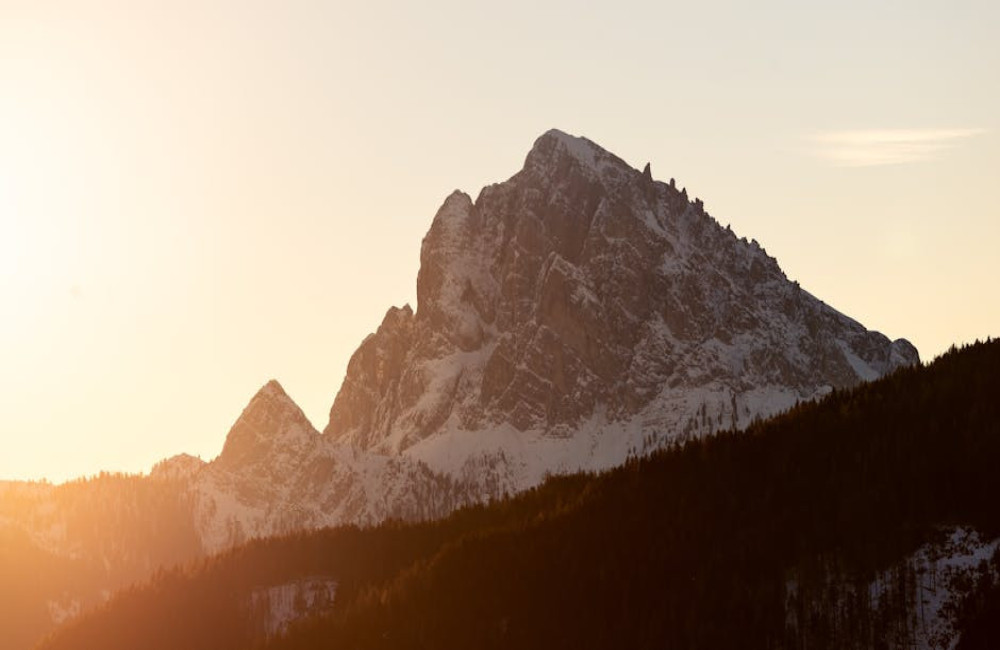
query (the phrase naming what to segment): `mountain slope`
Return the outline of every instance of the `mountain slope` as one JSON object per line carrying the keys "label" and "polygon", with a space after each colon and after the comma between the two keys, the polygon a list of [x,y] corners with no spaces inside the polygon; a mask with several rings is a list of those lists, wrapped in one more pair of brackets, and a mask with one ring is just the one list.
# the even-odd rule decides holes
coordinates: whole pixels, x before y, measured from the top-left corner
{"label": "mountain slope", "polygon": [[45,483],[0,483],[0,631],[4,650],[27,650],[56,626],[107,600],[113,592],[133,582],[146,579],[159,567],[190,561],[203,553],[193,515],[195,498],[187,482],[158,472],[152,477],[105,474],[56,486]]}
{"label": "mountain slope", "polygon": [[981,637],[983,626],[970,623],[990,614],[1000,565],[988,559],[1000,535],[1000,514],[993,498],[1000,486],[1000,404],[993,395],[1000,380],[1000,341],[952,352],[928,366],[903,370],[877,382],[835,394],[741,433],[725,433],[636,461],[605,474],[560,477],[514,499],[461,511],[442,521],[404,526],[391,524],[365,530],[346,528],[256,542],[183,573],[175,572],[70,625],[41,647],[45,650],[88,648],[245,648],[266,639],[253,633],[252,593],[270,585],[287,585],[308,576],[337,582],[335,601],[263,647],[273,650],[322,648],[479,647],[873,648],[952,647],[967,627]]}

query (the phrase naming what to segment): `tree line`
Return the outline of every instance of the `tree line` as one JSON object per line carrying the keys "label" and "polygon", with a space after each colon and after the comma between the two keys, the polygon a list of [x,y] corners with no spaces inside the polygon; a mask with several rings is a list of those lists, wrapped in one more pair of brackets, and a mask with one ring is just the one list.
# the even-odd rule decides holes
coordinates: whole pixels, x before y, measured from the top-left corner
{"label": "tree line", "polygon": [[[988,537],[1000,536],[1000,472],[1000,342],[988,341],[949,351],[930,365],[902,369],[880,381],[841,391],[750,427],[684,443],[607,472],[556,477],[518,497],[463,510],[441,521],[407,525],[395,521],[367,529],[347,527],[254,542],[216,557],[165,572],[62,629],[40,646],[46,650],[149,648],[308,650],[323,648],[882,648],[906,643],[907,598],[887,598],[874,610],[870,599],[854,598],[837,603],[838,612],[815,607],[833,583],[865,585],[952,525],[974,526]],[[294,625],[282,638],[255,638],[246,597],[255,588],[320,574],[339,580],[334,608]],[[988,581],[971,586],[957,619],[971,635],[986,635],[1000,597]]]}

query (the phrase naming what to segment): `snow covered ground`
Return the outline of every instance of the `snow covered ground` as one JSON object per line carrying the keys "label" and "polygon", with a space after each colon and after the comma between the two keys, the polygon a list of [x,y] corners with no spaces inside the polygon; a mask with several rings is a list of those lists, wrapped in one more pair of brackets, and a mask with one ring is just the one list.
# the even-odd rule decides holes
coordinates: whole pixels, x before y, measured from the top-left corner
{"label": "snow covered ground", "polygon": [[999,578],[991,561],[1000,546],[1000,538],[986,540],[975,530],[964,526],[944,530],[941,538],[923,545],[907,557],[879,573],[866,585],[841,574],[836,566],[826,569],[825,579],[813,574],[809,577],[810,589],[803,589],[797,575],[788,580],[786,587],[786,624],[789,634],[800,639],[801,644],[808,645],[810,636],[825,640],[838,638],[843,648],[881,647],[891,650],[954,650],[959,640],[955,616],[962,601],[988,572],[994,580]]}
{"label": "snow covered ground", "polygon": [[[953,650],[959,641],[952,614],[960,599],[967,594],[969,586],[982,571],[992,571],[988,564],[1000,544],[1000,539],[985,540],[973,529],[960,527],[953,530],[943,543],[927,543],[904,562],[915,570],[917,580],[911,587],[912,608],[908,627],[912,633],[911,647],[917,650]],[[873,609],[878,607],[880,594],[884,593],[886,584],[894,578],[894,570],[890,569],[876,577],[870,586]]]}
{"label": "snow covered ground", "polygon": [[251,593],[247,604],[256,632],[266,638],[272,638],[285,632],[292,623],[308,616],[322,613],[332,608],[336,593],[338,582],[331,578],[320,576],[313,576],[286,583],[258,588]]}

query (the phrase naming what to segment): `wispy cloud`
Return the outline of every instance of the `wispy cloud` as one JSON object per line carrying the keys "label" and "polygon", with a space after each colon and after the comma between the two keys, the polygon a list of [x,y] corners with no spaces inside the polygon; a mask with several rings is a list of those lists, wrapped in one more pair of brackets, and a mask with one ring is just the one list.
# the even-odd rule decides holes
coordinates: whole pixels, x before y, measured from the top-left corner
{"label": "wispy cloud", "polygon": [[815,154],[838,166],[848,166],[853,167],[902,164],[930,160],[942,152],[954,146],[961,140],[985,133],[985,129],[973,128],[954,128],[950,129],[887,129],[844,131],[823,133],[810,137]]}

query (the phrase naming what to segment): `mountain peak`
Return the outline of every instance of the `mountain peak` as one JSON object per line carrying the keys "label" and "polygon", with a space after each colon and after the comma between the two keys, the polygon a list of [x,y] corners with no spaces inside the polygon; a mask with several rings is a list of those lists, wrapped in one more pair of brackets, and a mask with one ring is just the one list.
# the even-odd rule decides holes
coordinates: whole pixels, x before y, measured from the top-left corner
{"label": "mountain peak", "polygon": [[595,143],[583,137],[574,136],[557,129],[550,129],[537,138],[529,154],[529,159],[533,153],[548,156],[554,152],[567,153],[578,161],[589,166],[595,165],[597,159],[603,155],[610,155],[608,152]]}
{"label": "mountain peak", "polygon": [[250,405],[252,405],[256,402],[260,401],[283,400],[292,401],[277,379],[270,379],[265,385],[260,388],[251,400]]}
{"label": "mountain peak", "polygon": [[599,145],[581,136],[576,136],[556,128],[552,128],[543,133],[535,142],[536,146],[540,140],[549,139],[562,142],[569,147],[592,147],[603,150]]}
{"label": "mountain peak", "polygon": [[[485,187],[474,203],[462,193],[452,194],[437,213],[422,246],[417,285],[417,315],[395,319],[367,340],[356,353],[331,411],[329,435],[363,447],[398,453],[427,439],[427,450],[455,431],[495,432],[504,425],[530,436],[561,440],[622,426],[621,435],[594,433],[594,445],[614,447],[598,461],[608,465],[672,439],[702,435],[749,420],[917,361],[916,349],[866,329],[798,288],[757,245],[738,239],[673,184],[653,182],[650,164],[641,171],[589,140],[553,128],[536,139],[521,170],[506,182]],[[522,452],[504,448],[511,458]]]}
{"label": "mountain peak", "polygon": [[276,447],[299,446],[307,444],[318,435],[301,409],[288,395],[277,380],[272,379],[257,391],[230,430],[218,461],[223,465],[238,465],[266,458]]}
{"label": "mountain peak", "polygon": [[536,140],[525,161],[524,171],[532,176],[546,180],[567,179],[595,179],[609,189],[617,186],[622,182],[639,176],[639,172],[621,159],[587,138],[571,135],[557,129],[550,129]]}

